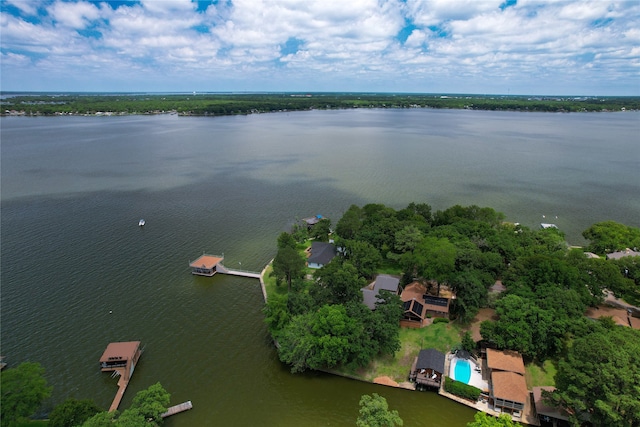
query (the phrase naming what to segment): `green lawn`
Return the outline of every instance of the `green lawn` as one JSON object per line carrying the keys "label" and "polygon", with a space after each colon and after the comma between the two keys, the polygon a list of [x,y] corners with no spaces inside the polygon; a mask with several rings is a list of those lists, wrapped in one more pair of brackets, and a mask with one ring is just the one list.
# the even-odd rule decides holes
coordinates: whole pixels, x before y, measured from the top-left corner
{"label": "green lawn", "polygon": [[461,342],[461,330],[458,325],[442,323],[438,323],[419,329],[415,329],[401,328],[400,333],[401,349],[393,356],[387,356],[376,358],[368,367],[361,369],[356,372],[346,372],[364,380],[370,381],[379,376],[389,376],[397,382],[407,381],[411,366],[420,349],[427,348],[435,348],[445,353],[451,350],[452,347]]}
{"label": "green lawn", "polygon": [[527,385],[529,388],[539,386],[555,386],[555,375],[557,370],[555,362],[548,360],[541,365],[533,363],[531,363],[525,366],[525,376]]}

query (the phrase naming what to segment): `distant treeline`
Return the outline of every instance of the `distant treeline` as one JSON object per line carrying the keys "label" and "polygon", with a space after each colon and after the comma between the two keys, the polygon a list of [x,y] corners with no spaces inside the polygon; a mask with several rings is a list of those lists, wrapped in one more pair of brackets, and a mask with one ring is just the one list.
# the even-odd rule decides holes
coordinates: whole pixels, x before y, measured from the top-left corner
{"label": "distant treeline", "polygon": [[431,108],[550,112],[587,112],[640,110],[640,97],[551,97],[529,96],[412,94],[318,93],[305,94],[295,93],[267,94],[76,94],[17,94],[3,93],[0,110],[2,115],[84,115],[107,114],[152,114],[175,113],[181,115],[212,116],[233,115],[285,111],[298,111],[320,109],[385,108]]}

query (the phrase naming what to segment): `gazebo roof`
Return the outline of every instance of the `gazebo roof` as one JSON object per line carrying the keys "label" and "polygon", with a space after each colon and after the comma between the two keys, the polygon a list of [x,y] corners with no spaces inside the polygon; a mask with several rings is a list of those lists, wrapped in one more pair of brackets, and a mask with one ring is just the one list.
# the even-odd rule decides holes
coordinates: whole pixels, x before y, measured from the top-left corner
{"label": "gazebo roof", "polygon": [[445,354],[433,348],[420,350],[417,361],[416,365],[416,369],[432,369],[440,373],[444,373],[445,361]]}
{"label": "gazebo roof", "polygon": [[224,259],[224,258],[212,255],[208,255],[204,254],[194,261],[190,263],[190,267],[195,268],[202,268],[211,269]]}

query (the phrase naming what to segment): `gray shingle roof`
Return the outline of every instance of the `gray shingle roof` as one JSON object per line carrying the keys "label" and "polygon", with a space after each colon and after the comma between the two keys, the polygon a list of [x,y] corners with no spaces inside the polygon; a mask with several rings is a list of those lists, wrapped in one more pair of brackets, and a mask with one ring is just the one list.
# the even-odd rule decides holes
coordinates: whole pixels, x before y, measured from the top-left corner
{"label": "gray shingle roof", "polygon": [[336,248],[333,244],[324,242],[312,242],[311,249],[311,256],[307,259],[308,263],[313,263],[323,265],[327,264],[336,256],[337,252]]}
{"label": "gray shingle roof", "polygon": [[437,372],[444,373],[445,359],[445,355],[441,352],[433,348],[424,349],[419,352],[418,359],[416,365],[416,369],[432,369]]}

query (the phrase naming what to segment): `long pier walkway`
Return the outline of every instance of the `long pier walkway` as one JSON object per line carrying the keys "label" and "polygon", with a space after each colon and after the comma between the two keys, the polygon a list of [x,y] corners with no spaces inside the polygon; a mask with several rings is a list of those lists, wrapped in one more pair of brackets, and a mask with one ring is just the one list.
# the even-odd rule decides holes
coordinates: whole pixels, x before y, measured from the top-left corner
{"label": "long pier walkway", "polygon": [[119,377],[118,384],[119,389],[115,396],[109,409],[109,412],[115,411],[119,406],[120,403],[127,388],[129,380],[125,376],[125,368],[119,368],[115,370],[117,371]]}
{"label": "long pier walkway", "polygon": [[262,273],[257,272],[242,270],[233,270],[226,267],[221,263],[216,264],[216,271],[223,274],[239,276],[253,278],[260,279]]}
{"label": "long pier walkway", "polygon": [[164,418],[171,416],[178,413],[186,411],[192,409],[192,403],[191,401],[187,401],[175,406],[169,407],[165,413],[161,414],[161,417]]}

